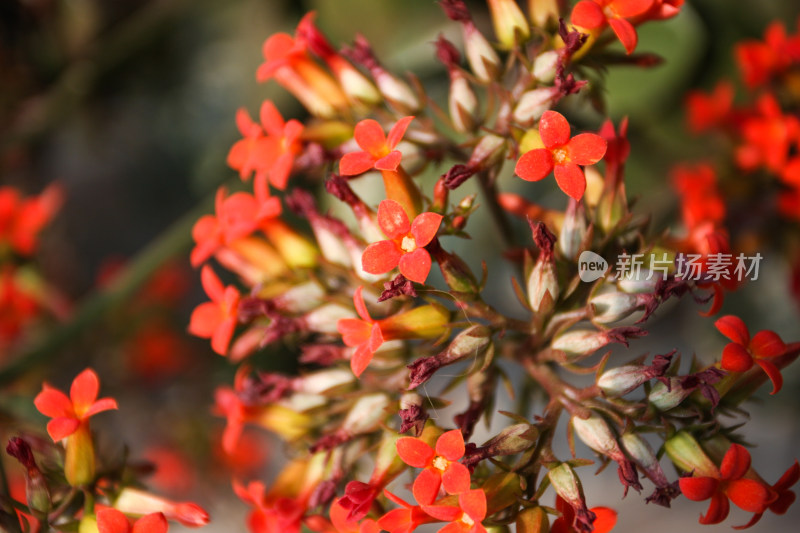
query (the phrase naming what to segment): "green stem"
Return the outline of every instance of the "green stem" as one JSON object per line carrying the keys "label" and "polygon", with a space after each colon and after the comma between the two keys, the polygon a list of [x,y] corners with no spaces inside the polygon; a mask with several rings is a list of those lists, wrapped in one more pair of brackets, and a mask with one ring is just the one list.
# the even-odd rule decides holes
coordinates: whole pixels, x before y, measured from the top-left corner
{"label": "green stem", "polygon": [[187,254],[192,242],[191,229],[196,220],[211,209],[212,199],[208,198],[173,224],[136,256],[124,270],[110,285],[87,296],[70,321],[60,324],[51,330],[49,335],[41,338],[15,358],[0,371],[0,386],[13,382],[35,367],[43,365],[55,357],[63,347],[72,342],[84,331],[128,300],[150,277],[159,267],[172,257]]}

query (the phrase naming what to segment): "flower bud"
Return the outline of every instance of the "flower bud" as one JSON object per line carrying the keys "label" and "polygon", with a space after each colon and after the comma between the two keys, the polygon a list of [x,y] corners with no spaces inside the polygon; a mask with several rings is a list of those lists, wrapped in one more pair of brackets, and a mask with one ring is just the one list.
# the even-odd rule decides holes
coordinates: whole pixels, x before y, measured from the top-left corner
{"label": "flower bud", "polygon": [[681,380],[678,378],[670,377],[668,385],[660,381],[654,385],[648,397],[649,402],[660,411],[665,412],[678,406],[692,393],[692,389],[686,389],[681,386]]}
{"label": "flower bud", "polygon": [[452,69],[450,75],[451,80],[448,100],[449,114],[455,130],[461,133],[466,133],[474,130],[478,124],[476,117],[478,109],[478,101],[466,77],[456,69]]}
{"label": "flower bud", "polygon": [[428,381],[439,368],[456,362],[468,357],[477,357],[486,349],[491,340],[491,330],[481,325],[474,325],[458,334],[449,345],[447,349],[434,356],[420,358],[407,366],[410,370],[410,379],[409,390],[414,388]]}
{"label": "flower bud", "polygon": [[428,416],[424,407],[425,401],[423,397],[415,392],[407,392],[401,396],[400,403],[400,409],[398,413],[402,421],[399,433],[405,433],[413,428],[415,436],[419,436],[423,429]]}
{"label": "flower bud", "polygon": [[713,477],[719,479],[720,474],[716,466],[706,454],[691,434],[685,431],[680,431],[664,443],[664,448],[668,456],[678,469],[687,473],[692,473],[698,477]]}
{"label": "flower bud", "polygon": [[126,514],[137,515],[145,515],[157,512],[162,512],[168,520],[176,521],[187,527],[199,527],[208,524],[210,520],[208,513],[200,506],[191,502],[175,502],[138,489],[126,487],[120,493],[113,505],[114,508]]}
{"label": "flower bud", "polygon": [[587,228],[585,211],[582,204],[570,198],[559,236],[558,243],[560,249],[565,258],[572,259],[577,258],[586,240]]}
{"label": "flower bud", "polygon": [[385,339],[404,339],[437,338],[445,333],[450,320],[450,313],[444,306],[437,304],[428,304],[394,315],[379,321],[381,330]]}
{"label": "flower bud", "polygon": [[524,509],[517,515],[516,522],[516,533],[549,533],[550,529],[548,514],[539,506],[531,508]]}
{"label": "flower bud", "polygon": [[295,380],[292,386],[299,392],[309,394],[326,394],[333,390],[339,390],[343,387],[354,382],[356,378],[350,370],[340,369],[327,369],[307,374]]}
{"label": "flower bud", "polygon": [[511,49],[519,42],[527,40],[530,35],[530,29],[526,19],[515,0],[488,0],[490,10],[496,35],[503,48],[507,49]]}
{"label": "flower bud", "polygon": [[339,319],[346,318],[355,318],[352,310],[338,304],[331,303],[323,305],[316,309],[304,315],[302,319],[305,326],[310,331],[329,334],[338,334],[337,323]]}
{"label": "flower bud", "polygon": [[552,349],[564,352],[566,361],[574,362],[590,355],[599,349],[611,343],[620,343],[628,346],[627,337],[646,335],[647,332],[635,327],[620,327],[609,330],[600,331],[580,329],[568,331],[556,336],[552,344]]}
{"label": "flower bud", "polygon": [[560,56],[558,52],[554,50],[549,50],[538,55],[534,61],[532,73],[536,80],[541,83],[549,83],[553,82],[560,59]]}
{"label": "flower bud", "polygon": [[[524,126],[531,126],[542,117],[543,113],[552,108],[559,95],[558,89],[551,87],[540,87],[525,92],[519,99],[513,111],[513,119],[518,123]],[[521,151],[523,147],[528,148],[528,143],[520,143]]]}
{"label": "flower bud", "polygon": [[472,71],[477,78],[485,83],[489,83],[497,77],[502,64],[498,55],[486,38],[471,21],[463,24],[464,44],[466,57]]}
{"label": "flower bud", "polygon": [[553,487],[558,495],[576,510],[581,508],[587,510],[581,483],[579,478],[572,467],[567,463],[562,463],[556,467],[548,470],[548,477]]}
{"label": "flower bud", "polygon": [[607,422],[599,415],[592,413],[588,418],[584,419],[577,417],[572,417],[572,425],[579,439],[596,452],[613,460],[618,463],[618,474],[626,494],[629,486],[638,491],[642,489],[635,466],[625,455]]}
{"label": "flower bud", "polygon": [[481,447],[485,448],[491,457],[517,454],[529,449],[535,444],[538,438],[538,431],[535,426],[528,424],[521,423],[509,426],[505,428],[497,435]]}
{"label": "flower bud", "polygon": [[639,298],[635,295],[623,292],[608,292],[592,297],[589,302],[593,309],[593,321],[602,324],[610,324],[621,320],[627,317],[635,311],[639,306]]}
{"label": "flower bud", "polygon": [[382,421],[386,418],[389,404],[389,398],[385,394],[379,393],[363,396],[358,399],[355,404],[348,413],[342,425],[341,429],[349,435],[357,435],[371,432],[379,426]]}
{"label": "flower bud", "polygon": [[662,377],[670,365],[672,356],[675,354],[676,350],[667,354],[655,356],[651,365],[626,365],[608,370],[601,375],[597,380],[597,384],[607,396],[623,396],[634,390],[646,381],[656,377]]}
{"label": "flower bud", "polygon": [[560,293],[560,289],[556,273],[554,256],[553,252],[556,238],[542,222],[533,223],[529,220],[533,235],[533,239],[539,249],[540,253],[527,281],[527,288],[528,302],[532,310],[536,313],[540,312],[545,313],[551,311]]}
{"label": "flower bud", "polygon": [[558,22],[560,14],[558,4],[558,0],[528,0],[528,11],[534,25],[540,28],[546,28],[549,24]]}
{"label": "flower bud", "polygon": [[36,463],[30,445],[23,439],[19,437],[14,437],[9,440],[6,450],[8,454],[17,459],[26,470],[26,490],[27,504],[30,510],[39,518],[45,517],[52,505],[51,499],[44,475]]}
{"label": "flower bud", "polygon": [[674,483],[670,483],[665,474],[656,455],[646,440],[634,432],[626,432],[620,439],[622,445],[628,455],[634,462],[657,487],[655,492],[645,500],[649,503],[652,502],[670,508],[670,501],[681,494]]}

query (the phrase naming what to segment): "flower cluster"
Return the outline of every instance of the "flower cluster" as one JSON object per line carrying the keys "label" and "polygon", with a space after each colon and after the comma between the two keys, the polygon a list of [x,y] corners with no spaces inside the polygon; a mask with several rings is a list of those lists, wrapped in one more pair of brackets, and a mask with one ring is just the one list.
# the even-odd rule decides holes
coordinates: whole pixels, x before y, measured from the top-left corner
{"label": "flower cluster", "polygon": [[[592,462],[575,456],[578,439],[603,463],[615,463],[623,494],[654,485],[647,501],[666,506],[681,493],[693,500],[713,499],[703,523],[723,521],[729,500],[760,517],[765,511],[784,512],[792,497],[796,465],[772,486],[757,477],[734,433],[717,415],[736,409],[769,379],[778,394],[782,369],[800,356],[800,347],[767,330],[751,336],[743,321],[730,315],[709,323],[733,342],[684,373],[676,350],[632,359],[600,351],[613,344],[628,346],[647,333],[647,321],[670,298],[715,299],[706,316],[719,312],[729,279],[711,279],[706,261],[697,280],[680,275],[681,253],[731,253],[728,199],[711,165],[677,167],[671,179],[681,196],[686,235],[653,237],[626,197],[625,167],[630,151],[628,119],[574,128],[568,106],[555,110],[560,101],[583,99],[591,82],[586,69],[615,60],[648,67],[652,56],[636,54],[638,25],[678,15],[682,0],[582,0],[567,10],[561,3],[532,0],[527,16],[514,0],[488,0],[495,35],[485,36],[462,0],[442,0],[443,11],[461,30],[464,52],[442,35],[435,43],[435,54],[448,71],[447,107],[431,103],[418,80],[393,74],[362,36],[337,51],[307,14],[292,35],[281,33],[267,38],[256,79],[277,82],[306,107],[307,119],[284,119],[269,100],[262,104],[259,125],[242,109],[235,118],[242,137],[229,152],[228,163],[246,181],[253,175],[252,192],[218,193],[214,212],[196,221],[192,257],[209,300],[195,308],[189,330],[238,367],[233,387],[220,386],[215,393],[215,413],[225,418],[223,449],[235,455],[246,428],[266,429],[284,440],[292,458],[271,482],[234,478],[234,493],[252,509],[246,524],[253,533],[288,531],[409,533],[424,524],[438,524],[442,531],[471,533],[513,524],[523,531],[609,531],[616,522],[615,510],[588,505],[577,468]],[[695,131],[736,120],[743,128],[739,163],[792,175],[796,129],[790,117],[767,102],[754,115],[730,117],[725,87],[712,103],[696,96],[690,106]],[[512,286],[527,314],[520,318],[484,290],[496,264],[484,262],[481,277],[471,267],[490,257],[476,246],[461,258],[456,240],[468,238],[478,208],[486,209],[505,237],[503,252],[518,274]],[[647,263],[648,276],[618,277],[603,271],[591,283],[581,279],[584,252],[604,260],[658,249],[668,261],[662,272]],[[479,422],[492,418],[501,386],[540,390],[549,400],[540,414],[523,402],[504,428],[481,439]],[[554,447],[554,434],[562,417],[569,417],[570,458]],[[263,367],[261,355],[291,359],[298,371],[281,373]],[[643,432],[663,442],[676,473],[665,469]],[[456,397],[468,398],[451,415],[429,416]],[[563,203],[561,208],[534,203],[549,187]],[[399,495],[399,477],[411,473],[409,498]],[[572,374],[595,374],[594,384],[577,386]],[[482,207],[475,196],[460,189],[470,179],[480,190]],[[769,80],[792,67],[777,60]],[[291,215],[304,219],[309,231],[293,229]],[[555,492],[555,509],[544,504],[547,490]],[[616,36],[626,54],[612,51]],[[502,169],[510,158],[514,176]]]}

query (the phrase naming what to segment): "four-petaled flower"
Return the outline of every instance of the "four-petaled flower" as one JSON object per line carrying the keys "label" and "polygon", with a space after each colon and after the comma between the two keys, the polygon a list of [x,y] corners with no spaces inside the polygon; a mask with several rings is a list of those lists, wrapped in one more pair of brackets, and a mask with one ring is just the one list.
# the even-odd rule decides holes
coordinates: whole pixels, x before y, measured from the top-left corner
{"label": "four-petaled flower", "polygon": [[456,429],[444,433],[439,437],[433,449],[421,439],[412,437],[403,437],[398,440],[396,445],[398,456],[407,464],[412,467],[425,469],[415,478],[412,491],[417,501],[423,504],[431,504],[438,493],[441,485],[448,494],[459,494],[470,489],[470,473],[466,466],[458,462],[465,454],[465,445],[463,436],[460,430]]}
{"label": "four-petaled flower", "polygon": [[200,304],[194,310],[191,316],[188,331],[192,334],[202,338],[211,338],[211,348],[217,353],[225,356],[237,322],[240,295],[235,286],[224,286],[212,269],[208,266],[204,266],[201,272],[201,281],[204,289],[211,301]]}
{"label": "four-petaled flower", "polygon": [[732,341],[723,350],[720,366],[725,370],[736,372],[744,372],[750,369],[754,363],[759,365],[765,372],[774,385],[771,394],[776,394],[782,387],[783,379],[779,369],[770,359],[784,354],[787,349],[786,345],[775,332],[768,330],[759,331],[751,338],[748,328],[740,318],[732,315],[726,315],[715,321],[715,325],[721,333]]}
{"label": "four-petaled flower", "polygon": [[628,19],[642,15],[652,8],[655,0],[582,0],[575,5],[571,14],[571,20],[574,25],[591,30],[599,31],[609,24],[628,54],[632,53],[638,43],[638,36],[633,25]]}
{"label": "four-petaled flower", "polygon": [[67,437],[76,432],[81,425],[88,424],[88,420],[91,416],[104,411],[118,408],[116,400],[112,398],[97,399],[99,388],[99,382],[98,377],[92,369],[86,369],[72,381],[69,398],[61,391],[46,384],[34,400],[35,407],[43,414],[53,419],[47,424],[47,431],[54,442]]}
{"label": "four-petaled flower", "polygon": [[98,533],[166,533],[168,530],[168,523],[163,513],[159,512],[148,514],[138,519],[131,525],[130,521],[123,513],[116,509],[110,508],[104,508],[96,512]]}
{"label": "four-petaled flower", "polygon": [[486,533],[486,529],[482,524],[487,512],[487,506],[486,495],[482,489],[475,489],[462,492],[458,495],[458,507],[446,505],[422,505],[423,510],[432,517],[450,523],[439,529],[439,533]]}
{"label": "four-petaled flower", "polygon": [[398,267],[401,274],[413,282],[424,283],[430,271],[431,265],[431,258],[429,253],[424,247],[433,240],[443,217],[436,213],[430,212],[420,213],[411,223],[406,212],[400,204],[392,200],[383,200],[379,205],[377,217],[379,226],[388,239],[370,244],[364,251],[362,258],[362,267],[367,273],[382,274]]}
{"label": "four-petaled flower", "polygon": [[679,480],[679,485],[682,493],[689,499],[693,501],[702,501],[710,498],[711,502],[705,516],[701,515],[699,522],[703,524],[714,524],[722,522],[728,515],[731,501],[743,510],[759,514],[764,512],[768,505],[775,500],[776,494],[768,487],[754,479],[744,478],[750,467],[751,458],[747,449],[740,445],[733,443],[727,451],[717,472],[711,472],[712,476],[684,477]]}
{"label": "four-petaled flower", "polygon": [[372,359],[375,351],[384,343],[384,337],[379,323],[371,318],[364,302],[362,294],[363,286],[359,286],[354,293],[354,306],[361,319],[347,318],[338,319],[337,329],[342,336],[344,345],[357,348],[351,358],[351,369],[358,378]]}
{"label": "four-petaled flower", "polygon": [[230,167],[239,171],[242,179],[248,179],[254,171],[257,179],[267,179],[275,187],[281,190],[285,189],[295,159],[303,150],[301,135],[304,129],[302,123],[293,119],[285,121],[273,103],[267,100],[263,102],[260,112],[260,125],[254,122],[245,109],[238,109],[236,116],[237,127],[244,138],[234,144],[228,154],[227,161]]}
{"label": "four-petaled flower", "polygon": [[359,122],[356,126],[354,132],[355,141],[362,150],[358,152],[352,152],[342,155],[339,166],[339,174],[346,176],[351,176],[361,174],[371,169],[395,171],[400,164],[402,156],[401,152],[395,149],[402,138],[409,124],[415,117],[408,116],[399,120],[390,130],[387,136],[378,122],[372,119],[366,119]]}
{"label": "four-petaled flower", "polygon": [[585,174],[579,165],[591,165],[601,160],[606,153],[607,145],[606,140],[594,133],[582,133],[570,139],[570,126],[565,117],[556,111],[545,111],[539,123],[539,133],[544,147],[531,150],[522,155],[517,163],[515,171],[518,176],[527,181],[539,181],[554,172],[558,186],[569,196],[577,200],[582,199],[586,186]]}

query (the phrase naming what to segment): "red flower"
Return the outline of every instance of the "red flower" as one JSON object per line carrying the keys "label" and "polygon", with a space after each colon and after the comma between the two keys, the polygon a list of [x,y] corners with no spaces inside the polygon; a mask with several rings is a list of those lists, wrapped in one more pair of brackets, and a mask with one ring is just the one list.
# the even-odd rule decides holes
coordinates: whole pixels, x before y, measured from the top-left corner
{"label": "red flower", "polygon": [[432,517],[450,523],[439,529],[439,533],[486,533],[486,529],[482,524],[487,512],[487,506],[486,495],[482,489],[475,489],[462,492],[458,495],[458,507],[441,505],[422,505],[423,510]]}
{"label": "red flower", "polygon": [[691,231],[705,223],[710,222],[715,225],[724,221],[726,209],[717,186],[717,178],[715,170],[709,163],[699,163],[693,166],[679,165],[671,170],[671,179],[673,186],[681,197],[682,205],[682,212],[685,225]]}
{"label": "red flower", "polygon": [[209,266],[204,266],[201,272],[201,279],[203,288],[212,301],[203,303],[196,307],[191,316],[188,331],[192,334],[202,338],[211,338],[211,348],[217,353],[224,356],[227,352],[237,321],[240,295],[237,289],[233,286],[225,287]]}
{"label": "red flower", "polygon": [[348,519],[349,511],[338,502],[340,501],[335,501],[330,508],[329,516],[333,527],[332,532],[343,533],[377,533],[381,530],[376,521],[372,519],[365,519],[360,522],[358,520]]}
{"label": "red flower", "polygon": [[99,533],[166,533],[168,530],[168,523],[163,513],[159,512],[149,514],[135,521],[132,527],[128,518],[121,511],[111,508],[105,508],[97,511],[97,526]]}
{"label": "red flower", "polygon": [[407,464],[412,467],[424,469],[417,477],[413,485],[413,493],[417,501],[425,505],[432,503],[442,486],[448,494],[459,494],[469,490],[470,486],[470,473],[466,466],[457,461],[463,457],[465,450],[464,437],[459,429],[446,432],[438,438],[434,450],[422,440],[414,437],[401,437],[396,444],[398,456]]}
{"label": "red flower", "polygon": [[28,256],[36,250],[38,234],[42,229],[53,217],[63,201],[63,193],[59,185],[50,185],[40,195],[23,199],[17,190],[11,187],[0,187],[0,243],[7,242],[15,253]]}
{"label": "red flower", "polygon": [[419,214],[411,223],[402,205],[392,200],[383,200],[379,205],[377,217],[379,226],[388,239],[370,244],[364,251],[362,258],[362,267],[367,273],[378,274],[388,272],[396,267],[407,279],[424,284],[431,267],[431,258],[429,253],[424,247],[433,240],[443,217],[437,213],[427,212]]}
{"label": "red flower", "polygon": [[[562,515],[551,524],[550,533],[571,533],[577,531],[573,526],[575,516],[575,512],[572,506],[567,503],[564,499],[557,495],[556,498],[556,508]],[[616,524],[617,518],[617,511],[606,507],[594,507],[589,510],[595,517],[592,523],[593,529],[593,533],[607,533],[612,530]]]}
{"label": "red flower", "polygon": [[792,64],[800,61],[800,36],[787,37],[784,25],[780,22],[772,22],[765,32],[764,42],[753,40],[746,41],[736,45],[735,54],[745,84],[752,88],[764,84],[774,76],[782,73],[788,69]]}
{"label": "red flower", "polygon": [[254,171],[257,178],[269,178],[269,182],[275,187],[281,190],[285,189],[295,158],[303,149],[301,137],[303,126],[299,121],[293,119],[286,122],[272,102],[268,100],[263,102],[260,112],[261,125],[254,123],[245,109],[238,109],[236,117],[237,127],[244,138],[236,142],[229,152],[227,160],[229,166],[239,171],[242,179],[248,179]]}
{"label": "red flower", "polygon": [[756,104],[756,114],[747,118],[742,124],[741,129],[743,144],[736,149],[735,157],[738,165],[745,170],[754,170],[760,165],[777,174],[782,174],[786,169],[793,144],[800,138],[800,120],[793,114],[784,114],[778,102],[774,96],[768,93],[760,97]]}
{"label": "red flower", "polygon": [[776,394],[782,387],[783,380],[779,369],[770,359],[784,354],[788,348],[775,332],[768,330],[759,331],[751,338],[747,327],[741,319],[732,315],[722,317],[715,322],[715,326],[721,333],[732,341],[723,350],[720,366],[726,370],[736,372],[744,372],[750,369],[755,362],[762,368],[773,383],[773,390],[770,394]]}
{"label": "red flower", "polygon": [[378,526],[383,530],[393,533],[410,533],[421,525],[435,521],[435,518],[424,511],[420,505],[413,506],[399,498],[387,490],[384,490],[384,495],[393,502],[401,506],[401,508],[392,510],[383,515],[378,521]]}
{"label": "red flower", "polygon": [[47,432],[54,441],[58,441],[76,432],[81,425],[88,424],[88,420],[91,416],[104,411],[118,408],[116,400],[109,398],[97,399],[99,388],[99,381],[95,372],[87,368],[74,379],[71,386],[69,398],[59,390],[44,384],[43,389],[34,399],[34,403],[39,412],[53,419],[47,424]]}
{"label": "red flower", "polygon": [[585,175],[579,165],[591,165],[601,160],[606,153],[607,143],[601,136],[591,133],[582,133],[570,139],[570,125],[560,113],[548,110],[543,114],[539,124],[539,132],[544,148],[533,149],[523,154],[517,163],[515,170],[516,174],[526,181],[539,181],[554,172],[558,186],[568,195],[577,200],[582,199],[586,186]]}
{"label": "red flower", "polygon": [[379,323],[370,317],[362,296],[363,286],[359,286],[354,293],[354,304],[357,312],[361,319],[341,318],[337,323],[337,329],[342,335],[343,341],[347,346],[357,348],[351,358],[351,369],[356,376],[360,376],[371,360],[375,352],[385,341]]}
{"label": "red flower", "polygon": [[771,490],[763,484],[753,479],[743,478],[750,468],[751,457],[748,451],[740,445],[733,443],[724,456],[718,472],[711,476],[691,477],[684,477],[679,480],[679,485],[682,493],[689,499],[693,501],[702,501],[710,498],[711,502],[705,516],[701,516],[699,523],[704,524],[714,524],[722,522],[729,513],[730,501],[745,511],[762,514],[770,503],[774,501],[776,496]]}
{"label": "red flower", "polygon": [[[775,500],[768,505],[768,509],[774,513],[780,515],[784,515],[796,498],[795,493],[789,489],[800,480],[800,464],[796,461],[781,477],[771,488],[776,496]],[[741,528],[747,528],[757,523],[761,518],[764,513],[758,513],[753,516],[750,522]]]}
{"label": "red flower", "polygon": [[366,119],[359,122],[355,127],[354,136],[356,142],[363,151],[344,154],[340,160],[339,171],[341,175],[348,176],[361,174],[371,169],[396,171],[400,164],[402,155],[400,151],[395,149],[402,138],[409,124],[415,117],[408,116],[397,121],[386,136],[378,122],[372,119]]}
{"label": "red flower", "polygon": [[40,305],[36,298],[27,292],[20,282],[14,270],[6,266],[0,272],[0,351],[4,350],[4,343],[15,341],[25,327],[34,320],[40,310]]}
{"label": "red flower", "polygon": [[691,132],[697,134],[723,124],[728,117],[732,109],[734,97],[734,87],[727,79],[718,83],[711,93],[707,95],[699,91],[689,91],[686,101],[688,125]]}
{"label": "red flower", "polygon": [[647,13],[653,6],[655,0],[582,0],[574,6],[571,16],[572,24],[586,29],[599,31],[609,24],[629,54],[633,53],[638,41],[638,36],[632,23],[626,20]]}

